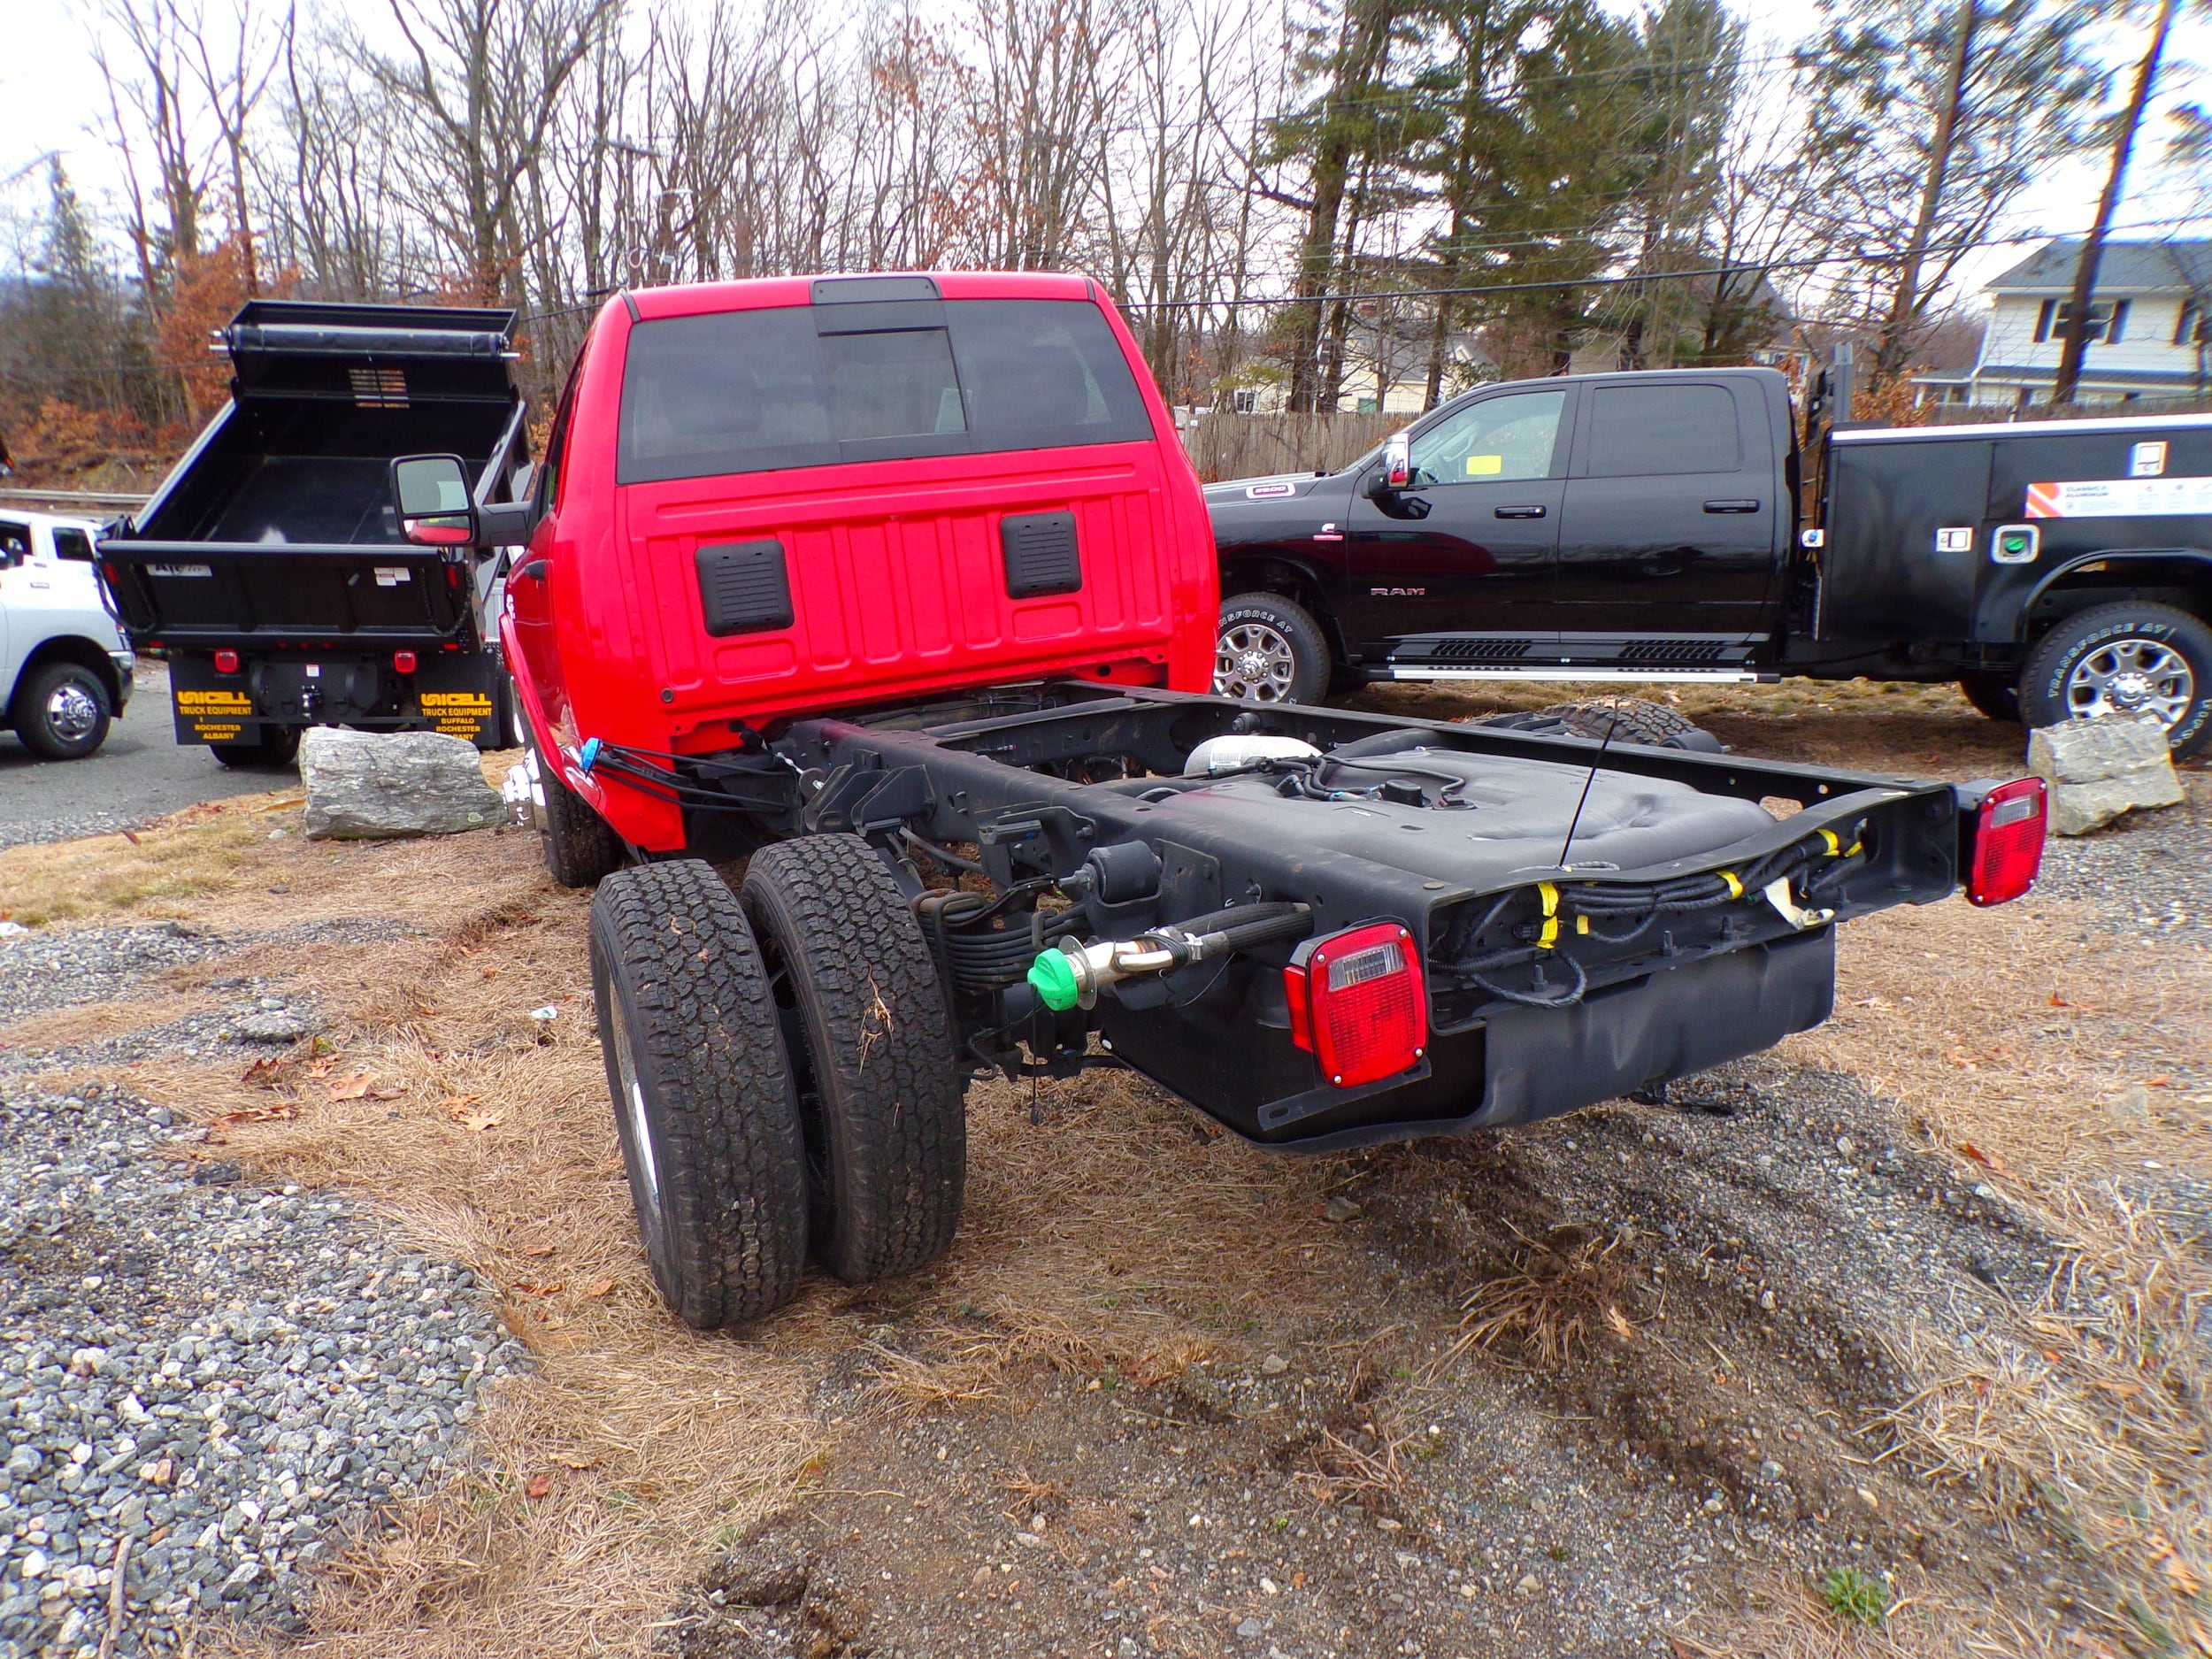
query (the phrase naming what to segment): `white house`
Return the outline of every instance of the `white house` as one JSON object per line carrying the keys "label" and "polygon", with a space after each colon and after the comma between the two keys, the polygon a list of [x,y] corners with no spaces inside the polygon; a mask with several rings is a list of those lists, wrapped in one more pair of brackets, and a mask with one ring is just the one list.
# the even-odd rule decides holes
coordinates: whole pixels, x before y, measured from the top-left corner
{"label": "white house", "polygon": [[[2212,397],[2212,241],[2154,242],[2108,242],[2102,251],[2089,318],[2090,335],[2077,398],[2082,403],[2120,403],[2145,397]],[[2048,401],[2063,347],[2079,242],[2057,240],[1987,284],[1992,309],[1978,359],[1970,370],[1916,376],[1923,401],[2022,406]]]}

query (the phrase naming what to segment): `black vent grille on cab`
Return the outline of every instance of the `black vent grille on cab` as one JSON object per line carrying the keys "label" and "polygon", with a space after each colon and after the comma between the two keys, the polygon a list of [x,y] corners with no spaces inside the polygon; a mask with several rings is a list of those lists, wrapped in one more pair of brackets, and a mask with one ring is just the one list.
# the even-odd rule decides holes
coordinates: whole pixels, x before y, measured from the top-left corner
{"label": "black vent grille on cab", "polygon": [[703,545],[696,551],[696,564],[706,633],[716,637],[790,627],[794,618],[785,549],[780,541],[769,539],[741,542]]}
{"label": "black vent grille on cab", "polygon": [[1064,511],[1010,516],[1002,520],[1001,535],[1009,597],[1018,599],[1076,593],[1082,588],[1082,575],[1074,513]]}

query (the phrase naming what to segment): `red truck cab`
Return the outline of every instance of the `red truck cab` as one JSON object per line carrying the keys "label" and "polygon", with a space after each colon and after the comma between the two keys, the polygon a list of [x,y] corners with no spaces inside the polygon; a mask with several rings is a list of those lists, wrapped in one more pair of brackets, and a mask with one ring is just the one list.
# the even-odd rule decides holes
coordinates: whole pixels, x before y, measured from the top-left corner
{"label": "red truck cab", "polygon": [[1196,692],[1208,688],[1217,590],[1211,532],[1199,483],[1127,329],[1096,283],[1071,274],[946,273],[768,279],[620,293],[600,310],[572,371],[534,492],[534,525],[510,580],[502,636],[540,762],[634,848],[664,853],[686,846],[684,816],[673,799],[595,776],[577,757],[592,738],[632,752],[698,757],[745,749],[782,718],[1017,682],[1072,677]]}

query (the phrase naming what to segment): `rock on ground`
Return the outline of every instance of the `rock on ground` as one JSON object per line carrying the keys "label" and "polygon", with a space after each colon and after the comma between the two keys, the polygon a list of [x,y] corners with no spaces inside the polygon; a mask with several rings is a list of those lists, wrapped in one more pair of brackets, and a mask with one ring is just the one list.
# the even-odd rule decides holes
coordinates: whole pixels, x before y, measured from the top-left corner
{"label": "rock on ground", "polygon": [[319,727],[306,733],[298,757],[307,795],[305,826],[310,839],[375,839],[453,833],[495,826],[503,818],[502,799],[484,780],[474,746],[460,739],[428,732],[380,733]]}
{"label": "rock on ground", "polygon": [[2165,731],[2154,717],[2141,715],[2065,722],[2032,733],[2029,748],[2029,767],[2051,785],[2050,826],[2057,835],[2077,836],[2104,826],[2131,810],[2180,804],[2185,797],[2173,767]]}

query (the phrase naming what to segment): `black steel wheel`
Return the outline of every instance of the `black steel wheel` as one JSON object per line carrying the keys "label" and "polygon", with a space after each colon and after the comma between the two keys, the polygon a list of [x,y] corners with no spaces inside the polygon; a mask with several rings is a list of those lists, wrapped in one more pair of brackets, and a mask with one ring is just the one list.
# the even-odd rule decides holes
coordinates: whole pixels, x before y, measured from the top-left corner
{"label": "black steel wheel", "polygon": [[2002,723],[2020,723],[2022,717],[2018,682],[2008,675],[1988,671],[1975,671],[1962,674],[1957,682],[1959,690],[1973,708],[1986,718]]}
{"label": "black steel wheel", "polygon": [[1332,677],[1332,659],[1326,638],[1317,621],[1297,603],[1276,594],[1255,591],[1229,598],[1221,606],[1213,691],[1217,695],[1262,703],[1315,703],[1326,692]]}
{"label": "black steel wheel", "polygon": [[805,1164],[798,1104],[760,954],[736,895],[709,865],[688,859],[618,871],[600,885],[589,914],[590,959],[600,1039],[634,1209],[654,1279],[667,1304],[692,1328],[709,1329],[750,1322],[775,1310],[795,1295],[803,1271],[807,1234]]}
{"label": "black steel wheel", "polygon": [[778,842],[753,855],[741,888],[742,901],[766,961],[807,1126],[815,1248],[821,1263],[846,1283],[861,1284],[914,1271],[944,1253],[956,1231],[964,1198],[965,1153],[964,1086],[949,1039],[944,987],[914,911],[882,859],[858,835],[825,834]]}
{"label": "black steel wheel", "polygon": [[90,756],[101,747],[111,724],[111,696],[97,673],[80,663],[54,662],[31,671],[19,683],[10,715],[19,739],[33,753],[50,760],[76,759]]}
{"label": "black steel wheel", "polygon": [[622,865],[625,852],[620,840],[590,805],[565,784],[531,741],[524,763],[531,790],[532,819],[538,832],[544,864],[557,883],[575,889],[595,887]]}
{"label": "black steel wheel", "polygon": [[2212,627],[2191,613],[2157,603],[2127,601],[2093,607],[2063,619],[2044,636],[2031,655],[2019,687],[2023,716],[2031,729],[2047,727],[2071,718],[2093,718],[2122,714],[2149,714],[2160,719],[2176,757],[2193,756],[2212,742]]}

